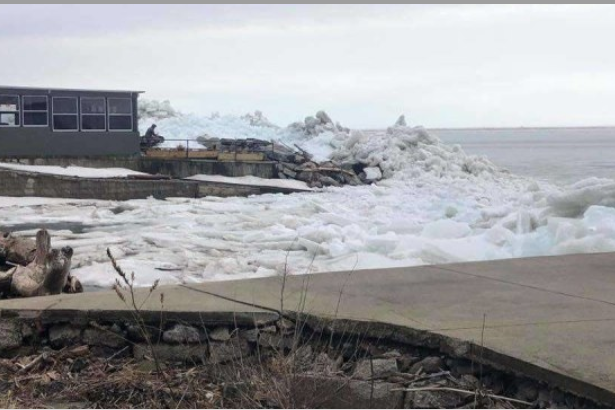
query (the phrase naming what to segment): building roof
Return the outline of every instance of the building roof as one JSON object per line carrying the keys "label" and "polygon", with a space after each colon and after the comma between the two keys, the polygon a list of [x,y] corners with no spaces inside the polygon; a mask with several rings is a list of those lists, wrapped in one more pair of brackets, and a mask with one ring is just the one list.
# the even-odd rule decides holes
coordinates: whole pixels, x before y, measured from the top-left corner
{"label": "building roof", "polygon": [[0,89],[7,89],[18,90],[31,91],[36,90],[57,91],[80,92],[89,92],[112,93],[143,93],[146,91],[124,90],[112,90],[90,89],[66,88],[35,87],[14,86],[0,85]]}

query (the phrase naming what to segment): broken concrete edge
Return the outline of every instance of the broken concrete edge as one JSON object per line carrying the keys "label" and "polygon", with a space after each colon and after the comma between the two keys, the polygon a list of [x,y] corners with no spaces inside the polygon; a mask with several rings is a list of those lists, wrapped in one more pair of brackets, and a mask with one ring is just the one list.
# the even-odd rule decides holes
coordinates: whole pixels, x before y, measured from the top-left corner
{"label": "broken concrete edge", "polygon": [[310,314],[288,311],[284,311],[283,316],[298,323],[303,322],[313,329],[324,333],[377,339],[420,347],[430,348],[455,358],[463,358],[488,366],[506,373],[510,373],[532,379],[539,383],[545,383],[550,386],[608,406],[615,406],[615,393],[595,385],[581,381],[570,376],[535,365],[471,342],[436,333],[432,331],[418,329],[380,322],[323,317]]}
{"label": "broken concrete edge", "polygon": [[278,187],[268,185],[252,184],[232,183],[213,181],[201,181],[197,180],[183,179],[185,181],[195,181],[205,186],[218,187],[233,187],[235,186],[245,188],[251,188],[258,189],[261,194],[270,193],[282,193],[286,194],[295,193],[300,193],[304,192],[309,193],[314,191],[308,188],[304,189],[297,188],[283,187],[282,186]]}
{"label": "broken concrete edge", "polygon": [[[485,365],[502,372],[530,379],[539,384],[543,384],[607,406],[615,406],[615,394],[602,388],[515,358],[470,342],[443,335],[430,331],[379,322],[323,317],[300,312],[286,311],[281,314],[273,310],[264,312],[193,312],[142,311],[137,316],[136,312],[128,310],[66,310],[50,308],[43,310],[0,309],[0,328],[8,327],[18,329],[18,333],[24,336],[35,329],[47,329],[60,323],[88,330],[94,324],[135,323],[142,320],[150,331],[156,329],[162,331],[161,326],[167,326],[174,323],[204,327],[228,327],[243,331],[275,325],[286,319],[294,322],[295,332],[308,328],[315,334],[332,335],[344,338],[348,337],[431,349],[449,357],[469,360]],[[17,341],[6,339],[12,347],[17,347]],[[277,339],[272,342],[273,347],[282,347]],[[265,338],[264,347],[269,342]]]}
{"label": "broken concrete edge", "polygon": [[[198,325],[210,326],[223,325],[242,327],[248,327],[256,325],[268,325],[276,322],[280,317],[276,312],[200,312],[188,311],[184,312],[164,311],[141,311],[138,317],[147,324],[160,325],[161,322],[177,322]],[[117,321],[133,321],[137,318],[135,311],[125,310],[70,310],[48,308],[44,310],[0,309],[0,319],[11,319],[29,321],[35,321],[44,325],[62,322],[78,325],[84,325],[92,321],[112,322]]]}

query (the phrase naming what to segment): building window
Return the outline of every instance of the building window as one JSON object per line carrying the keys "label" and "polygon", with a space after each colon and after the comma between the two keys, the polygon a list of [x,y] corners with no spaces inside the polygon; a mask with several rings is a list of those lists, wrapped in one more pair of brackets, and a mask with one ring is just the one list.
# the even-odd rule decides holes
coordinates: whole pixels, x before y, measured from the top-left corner
{"label": "building window", "polygon": [[22,96],[23,112],[23,126],[40,126],[44,127],[48,126],[48,101],[47,96]]}
{"label": "building window", "polygon": [[114,131],[133,131],[133,126],[132,99],[126,98],[108,98],[108,106],[109,130]]}
{"label": "building window", "polygon": [[53,97],[53,131],[78,131],[78,120],[77,97]]}
{"label": "building window", "polygon": [[105,99],[104,97],[81,97],[81,131],[106,131],[106,122]]}
{"label": "building window", "polygon": [[0,95],[0,127],[16,127],[20,126],[19,98],[18,96],[14,95]]}

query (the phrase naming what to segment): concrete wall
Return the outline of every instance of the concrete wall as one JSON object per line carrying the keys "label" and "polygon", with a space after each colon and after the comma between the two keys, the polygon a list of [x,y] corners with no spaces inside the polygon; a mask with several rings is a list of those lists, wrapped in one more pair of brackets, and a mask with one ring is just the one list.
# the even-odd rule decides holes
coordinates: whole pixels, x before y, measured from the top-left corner
{"label": "concrete wall", "polygon": [[[160,174],[176,178],[184,178],[198,174],[231,176],[233,177],[251,175],[263,178],[274,178],[276,174],[275,163],[262,161],[256,162],[197,160],[190,160],[180,159],[176,160],[150,159],[136,156],[134,157],[116,157],[94,158],[90,157],[72,158],[63,157],[51,158],[21,158],[17,160],[21,163],[32,165],[49,165],[66,166],[70,165],[97,168],[124,168],[154,174]],[[0,151],[0,160],[2,155]]]}
{"label": "concrete wall", "polygon": [[158,199],[162,199],[170,197],[180,197],[197,198],[209,196],[227,197],[257,195],[267,193],[289,193],[293,190],[205,182],[184,180],[147,180],[125,179],[90,179],[51,175],[47,175],[0,169],[0,196],[24,197],[29,196],[59,198],[118,200],[143,199],[151,196]]}
{"label": "concrete wall", "polygon": [[271,162],[253,162],[198,160],[168,160],[150,159],[140,158],[140,163],[139,170],[146,173],[167,175],[176,178],[185,178],[190,176],[199,174],[214,175],[221,175],[234,177],[250,175],[262,178],[274,178],[275,174],[275,164]]}

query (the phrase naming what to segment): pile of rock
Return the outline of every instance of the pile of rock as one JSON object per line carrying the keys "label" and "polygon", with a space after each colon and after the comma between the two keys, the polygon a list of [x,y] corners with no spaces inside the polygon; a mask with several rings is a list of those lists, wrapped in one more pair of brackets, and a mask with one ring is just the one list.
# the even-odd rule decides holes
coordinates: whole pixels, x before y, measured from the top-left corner
{"label": "pile of rock", "polygon": [[359,176],[354,163],[337,164],[330,161],[319,163],[308,160],[300,163],[292,162],[279,162],[277,166],[278,172],[278,177],[284,179],[294,179],[306,182],[309,187],[316,188],[331,186],[339,187],[345,185],[360,185],[368,182],[366,173],[359,170]]}
{"label": "pile of rock", "polygon": [[[202,321],[161,322],[157,312],[139,320],[103,320],[85,311],[67,316],[51,316],[42,321],[29,315],[20,319],[0,319],[0,354],[15,359],[1,361],[0,376],[4,377],[17,371],[33,377],[53,373],[55,379],[66,383],[66,391],[72,393],[69,383],[76,380],[86,384],[101,376],[101,369],[122,369],[133,365],[142,378],[164,372],[165,387],[178,391],[186,407],[197,407],[198,393],[204,387],[215,393],[211,397],[211,407],[308,408],[572,408],[595,407],[595,403],[529,378],[476,363],[462,357],[448,355],[437,349],[394,342],[361,334],[323,333],[302,322],[296,323],[272,313],[264,315],[252,324],[247,316],[238,319],[243,325],[232,323],[236,319],[218,317],[212,322]],[[105,367],[97,368],[96,356],[105,358]],[[18,371],[20,362],[33,364],[23,367]],[[22,354],[28,355],[27,360],[19,360]],[[55,391],[48,385],[47,394]],[[109,404],[106,397],[100,404]],[[147,381],[157,383],[155,377]],[[174,391],[167,391],[170,398]]]}

